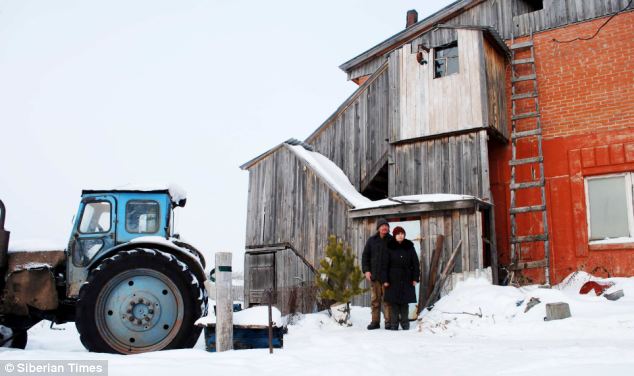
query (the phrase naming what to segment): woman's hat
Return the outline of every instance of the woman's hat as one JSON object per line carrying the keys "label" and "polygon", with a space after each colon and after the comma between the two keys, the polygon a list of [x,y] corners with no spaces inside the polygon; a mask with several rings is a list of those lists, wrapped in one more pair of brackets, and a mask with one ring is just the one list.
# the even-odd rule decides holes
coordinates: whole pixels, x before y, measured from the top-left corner
{"label": "woman's hat", "polygon": [[400,233],[406,234],[405,230],[400,226],[398,226],[393,229],[393,236],[395,236]]}

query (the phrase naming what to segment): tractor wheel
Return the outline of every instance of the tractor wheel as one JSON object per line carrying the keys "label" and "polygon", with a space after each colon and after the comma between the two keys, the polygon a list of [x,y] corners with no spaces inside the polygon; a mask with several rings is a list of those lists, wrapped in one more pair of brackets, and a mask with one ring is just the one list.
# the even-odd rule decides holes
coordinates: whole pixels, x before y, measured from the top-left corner
{"label": "tractor wheel", "polygon": [[26,330],[16,330],[14,333],[13,337],[10,348],[22,349],[25,349],[27,344],[28,339],[28,335]]}
{"label": "tractor wheel", "polygon": [[23,329],[14,329],[10,328],[0,325],[0,343],[2,347],[5,347],[19,349],[25,349],[27,343],[28,337],[27,331]]}
{"label": "tractor wheel", "polygon": [[207,296],[205,290],[185,264],[172,255],[155,249],[134,249],[121,252],[105,260],[91,272],[80,290],[76,314],[76,324],[82,344],[91,352],[100,352],[130,354],[167,349],[188,348],[193,347],[201,333],[201,328],[195,326],[194,322],[207,312]]}

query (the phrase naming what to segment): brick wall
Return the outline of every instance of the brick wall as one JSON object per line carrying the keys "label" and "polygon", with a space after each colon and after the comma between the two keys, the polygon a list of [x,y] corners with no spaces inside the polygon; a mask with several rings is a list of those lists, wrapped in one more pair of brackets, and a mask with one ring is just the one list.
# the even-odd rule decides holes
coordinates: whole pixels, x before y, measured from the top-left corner
{"label": "brick wall", "polygon": [[599,131],[629,128],[634,127],[634,12],[627,12],[614,17],[593,39],[586,41],[580,40],[569,43],[556,43],[553,39],[568,40],[578,37],[587,37],[593,35],[606,18],[602,18],[536,34],[534,39],[542,123],[545,138],[573,135]]}

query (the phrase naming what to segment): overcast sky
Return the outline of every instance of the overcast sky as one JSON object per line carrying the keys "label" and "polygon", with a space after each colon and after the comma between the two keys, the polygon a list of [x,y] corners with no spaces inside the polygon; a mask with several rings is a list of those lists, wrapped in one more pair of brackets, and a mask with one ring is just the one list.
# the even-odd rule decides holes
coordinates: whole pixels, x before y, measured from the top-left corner
{"label": "overcast sky", "polygon": [[248,172],[238,169],[241,164],[290,137],[304,139],[329,116],[356,87],[337,66],[404,28],[407,9],[418,9],[420,20],[452,1],[365,0],[275,1],[203,1],[183,0],[161,1],[57,1],[0,0],[0,198],[7,204],[7,227],[12,233],[12,240],[51,239],[62,245],[67,241],[82,189],[116,187],[124,184],[177,183],[188,192],[188,205],[179,211],[179,232],[211,258],[215,251],[233,251],[236,270],[242,267],[246,217]]}

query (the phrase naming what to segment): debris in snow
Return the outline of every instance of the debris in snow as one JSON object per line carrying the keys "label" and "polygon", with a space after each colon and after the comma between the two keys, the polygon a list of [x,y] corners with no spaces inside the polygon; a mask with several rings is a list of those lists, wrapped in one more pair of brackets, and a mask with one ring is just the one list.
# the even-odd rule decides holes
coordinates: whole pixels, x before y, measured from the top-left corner
{"label": "debris in snow", "polygon": [[608,282],[602,283],[594,281],[589,281],[585,283],[584,283],[580,290],[579,291],[580,294],[588,294],[589,292],[594,290],[595,294],[598,296],[603,295],[604,291],[608,289],[614,285],[614,282]]}
{"label": "debris in snow", "polygon": [[624,297],[624,293],[622,289],[621,289],[614,292],[607,294],[604,295],[605,298],[612,301],[615,301],[623,297]]}
{"label": "debris in snow", "polygon": [[541,302],[539,298],[531,297],[525,308],[524,313],[526,313],[535,306]]}
{"label": "debris in snow", "polygon": [[543,321],[547,321],[558,320],[563,319],[571,317],[570,307],[568,303],[560,302],[555,303],[550,303],[546,304],[546,316]]}

